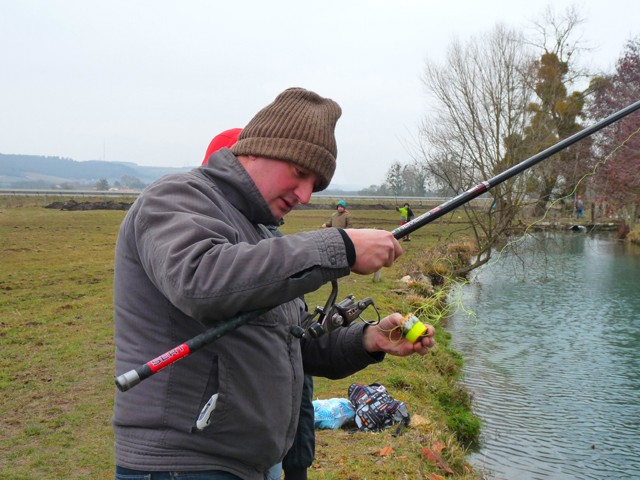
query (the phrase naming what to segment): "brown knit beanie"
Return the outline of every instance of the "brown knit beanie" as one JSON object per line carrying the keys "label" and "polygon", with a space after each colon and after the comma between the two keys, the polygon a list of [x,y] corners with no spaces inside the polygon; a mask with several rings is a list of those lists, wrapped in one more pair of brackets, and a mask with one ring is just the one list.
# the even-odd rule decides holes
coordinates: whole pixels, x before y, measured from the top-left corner
{"label": "brown knit beanie", "polygon": [[235,155],[250,155],[286,161],[302,166],[318,176],[319,182],[314,191],[324,190],[328,187],[336,167],[337,148],[334,133],[335,126],[341,114],[341,108],[335,101],[322,97],[315,93],[301,88],[289,88],[277,96],[275,100],[256,114],[244,128],[232,150]]}

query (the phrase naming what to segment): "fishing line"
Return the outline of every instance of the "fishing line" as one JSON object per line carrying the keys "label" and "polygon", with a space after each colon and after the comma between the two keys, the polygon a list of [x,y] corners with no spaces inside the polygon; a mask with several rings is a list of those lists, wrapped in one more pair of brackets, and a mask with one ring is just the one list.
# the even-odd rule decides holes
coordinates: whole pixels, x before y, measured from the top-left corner
{"label": "fishing line", "polygon": [[[511,248],[515,245],[524,241],[531,229],[545,220],[553,208],[559,203],[568,198],[572,198],[580,186],[587,178],[595,176],[598,170],[604,166],[607,162],[633,138],[640,132],[640,127],[639,127],[602,159],[596,162],[592,169],[581,177],[573,188],[569,193],[550,202],[541,217],[527,226],[521,235],[506,242],[504,246],[497,251],[495,256],[490,261],[476,269],[473,277],[477,277],[484,269],[497,263],[500,259],[506,250]],[[476,313],[472,310],[466,308],[462,299],[462,287],[470,283],[470,279],[462,279],[448,278],[447,281],[455,284],[455,288],[451,289],[456,307],[453,311],[449,305],[445,310],[445,314],[437,318],[447,318],[446,314],[463,313],[469,318],[474,318],[472,329],[478,325],[478,321]]]}
{"label": "fishing line", "polygon": [[[453,272],[455,268],[455,260],[443,253],[429,261],[430,267],[434,275],[442,278],[442,285],[434,287],[431,282],[427,283],[419,280],[410,280],[407,285],[407,298],[402,302],[402,306],[398,311],[409,311],[422,322],[437,327],[444,319],[449,318],[458,310],[467,311],[461,301],[452,301],[446,285],[453,283],[452,277],[443,272]],[[388,334],[389,341],[393,343],[401,341],[403,326],[398,325],[388,330],[378,326],[380,330]],[[425,295],[425,290],[434,290],[431,294]],[[428,274],[424,276],[432,280]],[[436,248],[442,248],[442,244]]]}
{"label": "fishing line", "polygon": [[596,163],[590,172],[588,172],[581,177],[571,191],[567,194],[554,200],[549,204],[541,218],[538,219],[527,226],[521,236],[506,243],[504,247],[498,251],[497,257],[486,265],[485,265],[480,268],[496,263],[505,249],[519,242],[523,241],[525,237],[529,234],[529,230],[546,219],[550,211],[559,203],[568,198],[572,198],[581,184],[588,178],[596,175],[597,171],[604,165],[636,135],[640,132],[640,127],[633,132],[622,142],[617,146],[607,155]]}
{"label": "fishing line", "polygon": [[[466,307],[462,298],[462,291],[464,286],[469,284],[471,280],[444,275],[440,273],[444,271],[453,272],[454,268],[453,259],[444,255],[434,258],[431,263],[433,270],[442,276],[445,285],[454,285],[448,289],[440,289],[428,296],[416,307],[410,301],[407,311],[412,310],[415,316],[426,323],[437,326],[445,319],[450,318],[455,314],[461,314],[474,321],[472,328],[478,327],[478,320],[476,312]],[[604,165],[635,136],[640,132],[640,126],[602,159],[596,162],[592,169],[581,177],[570,192],[550,202],[540,218],[527,225],[522,234],[506,242],[496,253],[490,261],[476,269],[473,274],[474,278],[486,268],[495,264],[500,260],[504,252],[525,240],[530,234],[531,229],[545,220],[554,207],[568,198],[572,198],[580,186],[587,178],[595,176],[598,170]],[[400,341],[402,337],[398,334],[395,340],[394,332],[400,332],[402,328],[400,325],[386,331],[390,341]],[[415,292],[415,298],[421,297],[421,293],[412,287],[421,282],[413,281],[408,286],[409,290]],[[438,267],[444,264],[449,266],[444,268]]]}

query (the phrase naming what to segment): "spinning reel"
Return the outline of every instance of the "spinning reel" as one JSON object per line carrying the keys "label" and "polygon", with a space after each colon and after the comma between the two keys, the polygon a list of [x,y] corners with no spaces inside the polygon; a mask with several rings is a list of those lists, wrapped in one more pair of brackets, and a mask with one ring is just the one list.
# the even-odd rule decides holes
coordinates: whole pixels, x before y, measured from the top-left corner
{"label": "spinning reel", "polygon": [[[310,314],[306,321],[307,327],[302,336],[308,336],[312,338],[317,338],[338,328],[345,327],[358,318],[367,324],[372,325],[378,324],[380,320],[380,314],[371,298],[367,297],[357,302],[354,295],[350,294],[343,300],[335,304],[338,292],[338,286],[337,281],[331,280],[332,289],[324,307],[317,306],[313,314]],[[361,315],[369,306],[372,306],[378,318],[372,320],[363,319]]]}

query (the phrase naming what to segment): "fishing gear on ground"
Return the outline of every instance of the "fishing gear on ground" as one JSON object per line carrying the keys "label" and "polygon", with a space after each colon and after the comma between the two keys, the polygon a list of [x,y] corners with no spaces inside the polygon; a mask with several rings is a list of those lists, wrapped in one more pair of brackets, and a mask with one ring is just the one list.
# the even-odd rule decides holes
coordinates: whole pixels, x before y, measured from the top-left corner
{"label": "fishing gear on ground", "polygon": [[349,423],[354,422],[358,430],[370,432],[379,432],[393,425],[399,424],[393,436],[398,436],[403,428],[410,424],[410,417],[407,406],[404,402],[394,399],[388,392],[384,386],[378,383],[367,385],[359,383],[353,383],[348,388],[347,394],[349,398],[333,398],[325,400],[313,400],[315,422],[314,426],[318,429],[338,429]]}
{"label": "fishing gear on ground", "polygon": [[395,437],[400,434],[403,427],[409,425],[410,421],[410,416],[406,404],[391,397],[383,385],[376,383],[371,384],[367,386],[359,383],[352,383],[348,389],[348,393],[349,399],[355,410],[355,421],[359,430],[376,432],[380,431],[397,423],[398,426],[394,434]]}

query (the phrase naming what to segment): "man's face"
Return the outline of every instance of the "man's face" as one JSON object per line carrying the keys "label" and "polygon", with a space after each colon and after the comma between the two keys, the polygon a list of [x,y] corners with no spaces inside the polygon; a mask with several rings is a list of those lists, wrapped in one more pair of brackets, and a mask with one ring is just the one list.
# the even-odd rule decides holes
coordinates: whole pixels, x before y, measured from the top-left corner
{"label": "man's face", "polygon": [[342,205],[338,205],[337,207],[337,211],[340,213],[342,213],[346,210],[345,209]]}
{"label": "man's face", "polygon": [[283,217],[293,209],[297,204],[308,204],[315,185],[319,182],[318,177],[308,170],[290,162],[253,156],[246,156],[242,163],[263,196],[274,216],[279,219]]}

